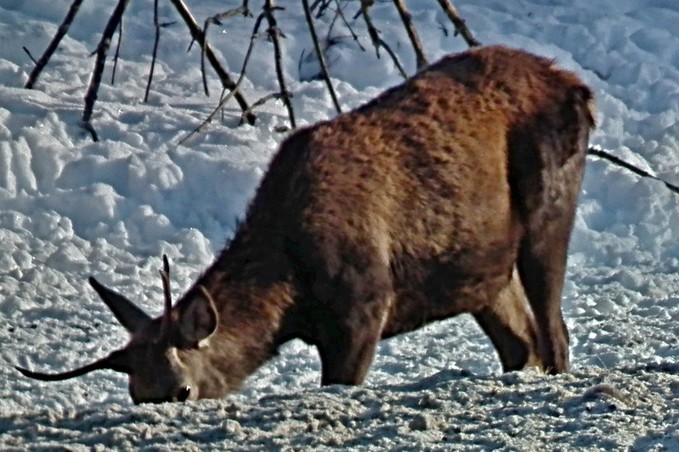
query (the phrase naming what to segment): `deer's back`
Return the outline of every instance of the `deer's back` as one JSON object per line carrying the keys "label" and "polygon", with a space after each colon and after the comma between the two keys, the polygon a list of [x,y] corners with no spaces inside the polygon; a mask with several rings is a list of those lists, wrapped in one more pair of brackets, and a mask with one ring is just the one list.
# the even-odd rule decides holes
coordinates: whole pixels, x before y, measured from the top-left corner
{"label": "deer's back", "polygon": [[[523,228],[512,190],[512,154],[522,153],[521,159],[544,160],[544,150],[510,141],[518,129],[539,135],[547,123],[562,121],[562,110],[572,97],[569,91],[583,86],[573,74],[555,69],[548,60],[500,47],[489,47],[446,58],[355,111],[301,131],[287,139],[273,163],[259,194],[276,193],[279,215],[275,215],[298,264],[336,278],[350,267],[352,272],[394,289],[396,299],[384,336],[408,330],[431,319],[478,310],[506,284],[512,272]],[[573,149],[556,147],[548,152],[564,152],[556,160],[568,160]]]}

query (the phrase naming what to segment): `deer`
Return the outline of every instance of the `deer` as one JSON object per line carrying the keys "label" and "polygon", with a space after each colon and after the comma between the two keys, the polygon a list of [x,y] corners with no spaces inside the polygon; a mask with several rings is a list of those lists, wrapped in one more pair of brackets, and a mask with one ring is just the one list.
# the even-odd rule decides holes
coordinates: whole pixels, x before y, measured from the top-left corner
{"label": "deer", "polygon": [[561,305],[568,249],[585,163],[589,136],[595,125],[593,92],[573,73],[557,67],[553,60],[503,46],[488,46],[448,55],[355,110],[293,132],[281,144],[235,232],[211,264],[175,304],[171,301],[167,258],[161,271],[165,298],[163,315],[153,319],[122,295],[89,278],[92,287],[131,336],[126,346],[88,365],[62,373],[43,373],[17,367],[26,377],[49,381],[71,379],[102,368],[128,374],[132,402],[172,402],[223,397],[237,390],[249,376],[276,354],[280,345],[297,338],[317,348],[321,363],[321,385],[358,385],[364,382],[380,341],[462,313],[470,313],[493,344],[505,372],[534,366],[551,375],[569,371],[569,339]]}

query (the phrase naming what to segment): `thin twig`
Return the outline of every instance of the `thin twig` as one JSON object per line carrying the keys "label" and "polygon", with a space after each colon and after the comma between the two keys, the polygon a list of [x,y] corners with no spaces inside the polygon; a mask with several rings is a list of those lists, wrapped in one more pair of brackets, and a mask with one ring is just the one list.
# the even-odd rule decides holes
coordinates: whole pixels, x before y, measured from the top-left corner
{"label": "thin twig", "polygon": [[[358,41],[358,37],[357,37],[344,17],[342,12],[342,8],[339,4],[338,0],[316,0],[316,2],[310,6],[310,10],[313,14],[314,6],[323,1],[322,8],[329,8],[329,3],[332,2],[338,7],[334,10],[334,14],[327,29],[323,47],[325,50],[324,55],[331,46],[341,43],[345,36],[333,36],[333,31],[338,19],[344,20],[346,26],[360,49],[366,51]],[[298,71],[302,73],[302,65],[305,58],[305,51],[302,50],[298,63]],[[320,79],[322,78],[322,73],[309,78],[309,80]],[[321,15],[317,14],[314,18],[317,18]]]}
{"label": "thin twig", "polygon": [[309,8],[308,0],[302,0],[302,2],[307,22],[312,39],[319,64],[321,68],[322,77],[326,84],[337,113],[341,113],[341,108],[330,79],[327,66],[323,52],[320,46],[311,15],[311,12]]}
{"label": "thin twig", "polygon": [[32,89],[39,76],[44,68],[48,63],[53,53],[57,48],[61,40],[66,34],[83,1],[84,0],[74,0],[69,9],[65,17],[45,51],[36,63],[24,87],[27,89]]}
{"label": "thin twig", "polygon": [[[217,106],[207,118],[197,127],[178,142],[179,146],[183,144],[209,124],[228,101],[238,91],[235,89],[230,91],[228,95],[222,98]],[[265,13],[262,13],[257,19],[251,35],[250,41],[243,63],[240,75],[236,83],[235,88],[239,88],[241,83],[244,79],[246,70],[254,45],[256,39],[263,35],[258,34],[259,27],[264,17]],[[248,109],[244,110],[241,119],[246,118],[249,116],[254,116],[249,105]]]}
{"label": "thin twig", "polygon": [[115,81],[115,77],[119,55],[121,45],[123,30],[123,19],[121,15],[121,19],[119,25],[118,39],[114,56],[113,61],[114,62],[111,75],[111,85],[114,85]]}
{"label": "thin twig", "polygon": [[656,180],[661,182],[670,190],[676,193],[679,193],[679,186],[670,183],[656,176],[621,159],[598,147],[590,146],[588,149],[588,154],[596,156],[605,159],[638,175]]}
{"label": "thin twig", "polygon": [[[183,138],[177,143],[180,145],[182,145],[195,135],[203,130],[203,128],[209,124],[221,110],[226,103],[233,97],[236,89],[229,91],[228,95],[222,98],[222,99],[217,106],[212,112],[202,123]],[[244,78],[242,73],[236,83],[234,88],[239,88],[242,81]],[[246,112],[250,111],[251,107],[249,105],[248,109],[243,111],[243,116],[246,116]]]}
{"label": "thin twig", "polygon": [[[210,24],[222,25],[222,21],[230,17],[240,14],[246,17],[249,13],[247,6],[247,1],[245,4],[237,8],[232,9],[225,12],[214,15],[205,20],[203,28],[203,35],[207,37],[208,28]],[[202,76],[203,85],[206,96],[209,96],[209,92],[205,68],[205,59],[206,49],[204,45],[201,50],[201,60],[200,64]]]}
{"label": "thin twig", "polygon": [[[326,36],[326,40],[327,42],[331,42],[331,38],[330,37],[339,16],[340,11],[335,11],[335,13],[332,18],[328,27],[328,30]],[[329,1],[328,4],[329,6]],[[320,17],[315,17],[318,18]]]}
{"label": "thin twig", "polygon": [[477,40],[476,40],[466,25],[464,20],[461,18],[456,9],[450,0],[438,0],[440,5],[453,23],[457,33],[459,33],[470,47],[480,46],[482,44]]}
{"label": "thin twig", "polygon": [[[344,37],[340,35],[332,36],[334,28],[338,20],[339,19],[343,19],[343,15],[341,9],[336,9],[328,27],[325,40],[326,42],[326,49],[336,44],[341,43]],[[356,35],[355,37],[353,31],[349,26],[349,32],[356,41]],[[358,46],[361,50],[365,50],[361,45],[357,42]]]}
{"label": "thin twig", "polygon": [[390,56],[401,75],[405,79],[407,79],[407,75],[396,55],[385,41],[380,38],[378,30],[374,26],[368,12],[368,7],[372,4],[370,1],[362,0],[360,13],[363,17],[366,23],[369,35],[376,50],[377,58],[380,58],[379,49],[382,46]]}
{"label": "thin twig", "polygon": [[282,99],[284,95],[289,95],[289,93],[287,94],[283,94],[279,92],[275,92],[264,96],[253,103],[252,103],[250,107],[250,111],[253,111],[255,108],[263,105],[268,101],[272,99],[277,99],[275,100]]}
{"label": "thin twig", "polygon": [[407,33],[412,44],[416,55],[416,66],[418,71],[427,66],[427,60],[423,50],[423,46],[412,21],[412,17],[408,10],[404,1],[402,0],[393,0],[398,11]]}
{"label": "thin twig", "polygon": [[343,9],[339,2],[339,0],[335,0],[336,6],[337,6],[336,10],[338,15],[341,19],[346,27],[349,31],[353,39],[361,50],[363,51],[367,50],[361,45],[358,36],[353,30],[353,29],[347,20],[343,12]]}
{"label": "thin twig", "polygon": [[296,128],[296,123],[292,106],[286,85],[285,79],[283,73],[283,68],[281,60],[282,54],[278,37],[281,33],[277,25],[277,23],[273,13],[276,10],[284,9],[274,5],[274,0],[266,0],[264,7],[265,16],[269,25],[268,32],[274,47],[274,55],[276,71],[281,94],[283,94],[283,101],[287,109],[292,129]]}
{"label": "thin twig", "polygon": [[153,77],[159,42],[161,29],[158,16],[158,0],[154,0],[153,19],[155,32],[154,41],[152,52],[152,59],[146,86],[143,102],[146,103],[148,102],[149,93]]}
{"label": "thin twig", "polygon": [[96,50],[96,55],[95,64],[88,88],[85,97],[85,105],[82,117],[82,125],[91,135],[94,141],[98,141],[98,137],[90,121],[94,105],[96,101],[98,89],[100,85],[105,63],[106,55],[110,45],[112,37],[122,18],[122,16],[130,0],[119,0],[105,28]]}
{"label": "thin twig", "polygon": [[320,18],[324,14],[326,9],[328,9],[332,1],[333,0],[324,0],[320,1],[316,0],[310,7],[310,11],[314,11],[317,7],[319,7],[318,11],[315,16],[316,19]]}
{"label": "thin twig", "polygon": [[22,46],[22,48],[24,51],[26,53],[33,63],[37,65],[38,61],[34,58],[30,51],[26,46]]}
{"label": "thin twig", "polygon": [[[182,0],[170,0],[177,10],[189,29],[193,40],[197,41],[205,52],[206,57],[217,74],[223,87],[232,91],[236,88],[236,84],[220,64],[211,46],[207,41],[205,36],[191,13]],[[243,111],[248,110],[248,103],[238,90],[233,96]],[[253,115],[248,115],[246,118],[249,124],[254,124],[256,117]]]}

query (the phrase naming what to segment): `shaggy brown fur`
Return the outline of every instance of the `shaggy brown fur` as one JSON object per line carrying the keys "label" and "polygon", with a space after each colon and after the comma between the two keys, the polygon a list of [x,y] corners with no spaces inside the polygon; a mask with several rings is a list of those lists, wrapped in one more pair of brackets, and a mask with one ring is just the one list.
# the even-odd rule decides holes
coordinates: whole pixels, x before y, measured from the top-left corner
{"label": "shaggy brown fur", "polygon": [[[114,365],[131,374],[130,389],[135,402],[223,396],[234,389],[284,342],[298,337],[318,348],[322,362],[322,384],[361,384],[368,370],[378,341],[460,313],[471,313],[494,343],[506,371],[534,365],[555,373],[569,370],[568,338],[560,307],[567,248],[584,166],[589,132],[593,125],[591,91],[573,74],[556,68],[549,60],[503,47],[488,47],[448,56],[359,109],[294,133],[283,143],[232,242],[172,310],[172,329],[159,341],[152,341],[158,334],[160,319],[144,321],[142,327],[130,328],[134,338]],[[100,367],[115,367],[106,361]]]}

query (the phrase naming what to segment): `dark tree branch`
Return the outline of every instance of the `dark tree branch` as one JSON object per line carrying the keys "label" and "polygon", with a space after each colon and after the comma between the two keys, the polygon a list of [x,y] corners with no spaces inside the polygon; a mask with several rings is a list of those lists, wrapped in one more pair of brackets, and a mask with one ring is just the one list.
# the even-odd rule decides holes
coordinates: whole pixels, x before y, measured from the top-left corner
{"label": "dark tree branch", "polygon": [[[218,60],[206,37],[209,26],[213,24],[221,25],[222,21],[237,14],[249,15],[248,0],[242,0],[242,6],[211,17],[206,20],[202,30],[182,0],[169,0],[173,5],[188,27],[193,42],[198,42],[201,47],[201,68],[205,93],[209,95],[205,67],[206,58],[216,72],[223,88],[221,100],[215,112],[222,111],[225,103],[234,96],[242,111],[242,117],[253,125],[255,120],[253,108],[272,98],[281,98],[286,106],[292,128],[297,127],[290,99],[292,95],[287,89],[282,62],[282,54],[279,37],[284,37],[277,25],[274,12],[283,8],[274,5],[274,0],[265,0],[264,11],[258,18],[256,29],[265,17],[268,24],[267,34],[273,43],[276,74],[280,92],[266,96],[250,108],[239,90],[252,48],[252,41],[243,65],[243,71],[235,83]],[[116,6],[107,23],[97,48],[93,54],[97,56],[84,101],[82,124],[96,142],[98,137],[91,123],[91,118],[112,38],[117,28],[119,33],[110,83],[114,83],[122,39],[124,13],[131,0],[117,0]],[[328,46],[336,41],[329,36],[336,19],[341,18],[360,48],[365,51],[344,15],[340,0],[314,0],[310,7],[309,0],[302,0],[304,12],[321,70],[321,75],[327,86],[336,110],[342,112],[329,76],[327,64],[314,26],[312,13],[318,7],[317,16],[324,14],[334,3],[337,7],[327,37]],[[73,0],[66,16],[42,56],[36,61],[28,49],[24,49],[35,65],[25,85],[29,89],[33,87],[52,55],[67,32],[83,1]],[[375,0],[360,0],[360,13],[363,17],[378,59],[380,56],[380,48],[384,48],[403,77],[407,76],[396,55],[383,39],[373,23],[368,10]],[[393,0],[415,51],[418,70],[427,64],[421,41],[414,26],[404,0]],[[470,47],[480,45],[468,29],[450,0],[437,0],[455,26],[456,33],[461,34]],[[160,36],[160,28],[167,25],[158,22],[158,0],[154,0],[154,18],[155,36],[151,64],[144,99],[147,103],[153,77]],[[226,97],[222,95],[226,90],[230,91]],[[206,123],[215,117],[210,115]]]}
{"label": "dark tree branch", "polygon": [[631,164],[619,158],[600,148],[591,145],[588,149],[588,154],[596,156],[607,160],[618,166],[625,168],[634,173],[640,176],[650,178],[661,182],[670,190],[676,193],[679,193],[679,187],[651,174],[646,171]]}
{"label": "dark tree branch", "polygon": [[34,64],[37,64],[38,62],[33,56],[30,51],[26,46],[22,46],[22,48]]}
{"label": "dark tree branch", "polygon": [[153,18],[155,33],[154,38],[154,42],[152,52],[152,59],[146,86],[143,102],[147,104],[154,72],[156,59],[160,36],[161,27],[159,22],[158,13],[158,0],[154,0]]}
{"label": "dark tree branch", "polygon": [[[281,99],[286,96],[287,96],[291,95],[289,93],[285,94],[279,92],[275,92],[264,96],[253,103],[252,103],[250,107],[250,111],[252,111],[257,107],[264,105],[266,102],[272,99]],[[244,112],[244,114],[246,113],[248,112]]]}
{"label": "dark tree branch", "polygon": [[412,22],[412,17],[407,8],[404,0],[393,0],[398,11],[407,33],[414,49],[416,56],[416,62],[417,70],[420,70],[428,65],[421,41]]}
{"label": "dark tree branch", "polygon": [[277,25],[277,23],[273,13],[276,10],[284,9],[274,5],[274,0],[265,0],[264,10],[265,16],[269,25],[268,32],[273,44],[276,71],[281,94],[283,95],[283,101],[287,109],[292,129],[296,128],[296,123],[292,106],[289,92],[286,87],[286,83],[283,73],[283,69],[281,60],[282,54],[278,37],[281,33]]}
{"label": "dark tree branch", "polygon": [[[266,14],[263,11],[259,16],[255,22],[251,36],[250,41],[243,63],[240,75],[236,83],[236,88],[238,88],[245,76],[247,66],[254,46],[255,40],[262,36],[262,35],[258,33],[260,25]],[[178,144],[183,144],[193,136],[198,133],[212,121],[230,98],[238,91],[235,89],[229,92],[229,94],[221,99],[218,105],[208,117],[202,123],[186,136],[180,140]],[[248,107],[248,109],[243,111],[241,118],[241,122],[249,116],[254,116],[252,112],[252,107]]]}
{"label": "dark tree branch", "polygon": [[379,49],[382,46],[389,55],[403,78],[407,80],[407,75],[399,61],[396,55],[385,41],[380,38],[378,30],[374,26],[368,13],[368,9],[372,4],[372,0],[361,0],[361,8],[360,13],[363,17],[366,23],[367,29],[372,42],[376,50],[377,58],[380,58]]}
{"label": "dark tree branch", "polygon": [[464,20],[461,18],[456,9],[450,0],[438,0],[440,5],[453,23],[457,33],[459,33],[470,47],[480,46],[482,44],[477,40],[476,40],[466,25]]}
{"label": "dark tree branch", "polygon": [[123,27],[123,19],[121,15],[119,26],[118,38],[116,47],[116,51],[114,55],[114,62],[112,70],[111,79],[111,85],[114,85],[115,81],[115,74],[116,72],[120,49],[122,39]]}
{"label": "dark tree branch", "polygon": [[[211,113],[202,123],[178,142],[179,145],[182,145],[195,135],[199,133],[214,119],[224,106],[236,93],[244,77],[244,71],[236,82],[232,91],[231,89],[226,96],[223,96],[216,108]],[[242,117],[246,117],[249,113],[251,116],[251,107],[248,105],[248,109],[243,111]]]}
{"label": "dark tree branch", "polygon": [[[210,24],[222,25],[222,21],[230,17],[240,14],[244,16],[250,15],[247,5],[247,0],[246,0],[242,6],[226,11],[226,12],[217,14],[210,17],[205,20],[202,32],[204,36],[207,36],[208,28]],[[201,64],[200,62],[203,83],[204,91],[207,97],[209,93],[205,68],[205,60],[206,48],[204,45],[201,50]]]}
{"label": "dark tree branch", "polygon": [[[236,85],[227,72],[223,69],[206,38],[196,21],[182,0],[170,0],[177,10],[189,29],[193,40],[197,41],[205,53],[205,55],[220,79],[222,86],[226,89],[233,91],[236,89]],[[243,111],[246,111],[249,107],[247,102],[239,91],[236,91],[233,96]],[[256,117],[251,114],[246,117],[249,124],[254,124]]]}
{"label": "dark tree branch", "polygon": [[[244,16],[248,16],[250,13],[247,0],[245,0],[241,6],[229,10],[223,13],[217,14],[206,19],[203,25],[203,36],[207,36],[207,30],[210,24],[222,25],[222,21],[241,13]],[[205,47],[202,47],[200,54],[200,71],[203,76],[203,90],[206,96],[210,95],[207,85],[207,77],[205,71]]]}
{"label": "dark tree branch", "polygon": [[65,17],[47,48],[37,62],[28,79],[24,87],[27,89],[32,89],[40,74],[44,68],[48,63],[51,56],[58,46],[61,40],[66,34],[83,1],[84,0],[74,0],[69,9]]}
{"label": "dark tree branch", "polygon": [[343,10],[339,2],[339,0],[335,0],[337,13],[347,29],[348,29],[353,39],[361,50],[365,52],[365,48],[361,44],[359,40],[358,36],[353,30],[351,26],[344,15]]}
{"label": "dark tree branch", "polygon": [[119,25],[123,14],[130,0],[119,0],[105,28],[96,50],[96,55],[95,64],[86,95],[85,96],[85,106],[82,117],[82,125],[91,135],[94,141],[98,141],[98,137],[90,121],[94,105],[97,98],[97,93],[100,85],[105,63],[106,55],[110,46],[112,37],[116,29]]}
{"label": "dark tree branch", "polygon": [[319,64],[320,64],[322,76],[327,86],[337,113],[341,113],[341,109],[335,92],[330,79],[324,55],[319,43],[318,39],[312,19],[310,10],[308,0],[302,0],[303,7],[305,12],[306,19],[312,39]]}
{"label": "dark tree branch", "polygon": [[317,0],[312,3],[312,4],[309,9],[313,12],[318,6],[318,10],[315,16],[317,19],[321,17],[329,7],[332,2],[332,0]]}

